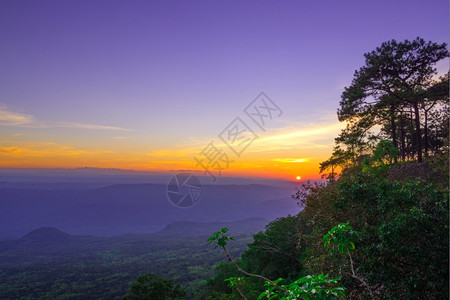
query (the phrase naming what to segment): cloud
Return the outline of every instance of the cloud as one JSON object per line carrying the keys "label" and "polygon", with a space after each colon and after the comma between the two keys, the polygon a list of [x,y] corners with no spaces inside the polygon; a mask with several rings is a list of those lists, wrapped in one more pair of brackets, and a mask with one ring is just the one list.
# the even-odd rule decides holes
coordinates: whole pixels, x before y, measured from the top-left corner
{"label": "cloud", "polygon": [[274,161],[284,163],[298,163],[309,162],[309,159],[307,158],[279,158],[275,159],[271,159]]}
{"label": "cloud", "polygon": [[13,154],[19,154],[23,149],[15,147],[3,147],[1,148],[0,149],[0,153]]}
{"label": "cloud", "polygon": [[[258,138],[245,150],[246,155],[246,159],[257,159],[268,158],[276,162],[283,163],[306,163],[310,162],[310,158],[299,158],[295,156],[300,152],[302,152],[309,156],[319,151],[323,152],[329,149],[330,153],[334,143],[334,138],[345,125],[336,121],[316,124],[296,124],[283,128],[278,129],[274,132],[270,133],[265,133],[265,136]],[[158,162],[163,161],[172,162],[176,160],[180,162],[193,162],[195,156],[200,156],[200,152],[212,141],[214,145],[218,149],[227,153],[232,160],[236,158],[226,144],[217,137],[206,137],[202,139],[190,138],[187,143],[174,147],[163,149],[156,149],[145,154],[150,160]]]}
{"label": "cloud", "polygon": [[274,152],[286,150],[295,150],[300,151],[308,149],[315,150],[331,148],[334,144],[334,138],[344,126],[344,123],[335,122],[331,122],[333,123],[300,125],[287,127],[277,130],[277,131],[257,139],[246,151],[253,152]]}
{"label": "cloud", "polygon": [[67,128],[82,129],[103,130],[127,131],[131,131],[132,130],[124,128],[113,126],[96,125],[92,124],[76,123],[66,122],[50,122],[48,127],[58,127]]}
{"label": "cloud", "polygon": [[32,115],[25,114],[9,111],[8,111],[4,105],[0,104],[0,126],[25,126],[31,124],[34,120]]}
{"label": "cloud", "polygon": [[330,137],[330,133],[333,133],[337,131],[342,127],[342,123],[336,122],[320,126],[312,126],[308,128],[299,129],[295,129],[292,131],[284,129],[283,132],[277,133],[273,135],[261,138],[261,140],[266,142],[273,141],[280,141],[293,140],[297,138],[304,138],[309,137],[311,138]]}
{"label": "cloud", "polygon": [[78,149],[74,147],[66,145],[58,144],[50,142],[40,142],[38,143],[31,143],[27,144],[22,147],[17,146],[5,147],[0,147],[0,154],[13,155],[20,154],[21,157],[44,157],[67,156],[78,156],[82,155],[84,156],[89,155],[93,156],[109,154],[115,153],[113,151],[103,150],[90,150]]}
{"label": "cloud", "polygon": [[111,126],[92,124],[81,123],[65,122],[61,122],[51,121],[47,122],[36,120],[32,115],[20,113],[15,112],[8,110],[4,104],[0,104],[0,126],[16,127],[39,128],[71,128],[75,129],[96,130],[128,131],[132,130],[115,126]]}

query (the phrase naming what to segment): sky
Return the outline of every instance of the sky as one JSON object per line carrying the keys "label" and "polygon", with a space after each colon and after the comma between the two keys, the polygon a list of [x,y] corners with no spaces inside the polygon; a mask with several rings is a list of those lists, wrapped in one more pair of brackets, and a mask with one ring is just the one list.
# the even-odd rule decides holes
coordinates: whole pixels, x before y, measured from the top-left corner
{"label": "sky", "polygon": [[[373,50],[384,41],[422,38],[440,43],[449,42],[449,1],[192,1],[97,1],[39,1],[3,0],[0,5],[0,168],[66,168],[89,167],[161,172],[180,170],[208,171],[217,176],[247,176],[285,178],[319,178],[319,164],[331,155],[334,139],[345,125],[338,122],[336,112],[343,89],[350,84],[355,70],[365,65],[363,54]],[[260,116],[245,113],[245,107],[260,107]],[[448,60],[437,65],[440,74],[448,70]],[[262,128],[251,117],[266,121]],[[261,91],[267,106],[261,105]],[[240,151],[234,148],[239,143]]]}

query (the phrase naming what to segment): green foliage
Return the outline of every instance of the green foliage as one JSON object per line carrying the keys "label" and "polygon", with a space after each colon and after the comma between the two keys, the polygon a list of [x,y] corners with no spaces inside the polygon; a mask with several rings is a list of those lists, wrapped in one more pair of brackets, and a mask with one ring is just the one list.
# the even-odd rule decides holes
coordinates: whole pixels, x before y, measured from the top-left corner
{"label": "green foliage", "polygon": [[[252,242],[248,244],[248,248],[236,262],[236,263],[249,272],[262,275],[268,278],[286,278],[284,282],[289,283],[305,275],[302,262],[302,256],[305,249],[303,244],[299,242],[299,237],[303,234],[309,234],[312,230],[307,224],[307,219],[300,216],[289,216],[272,221],[268,224],[265,231],[254,234]],[[217,267],[217,275],[208,281],[207,290],[210,295],[216,292],[226,295],[234,294],[239,299],[241,298],[237,292],[231,289],[223,283],[226,278],[233,277],[237,277],[242,275],[232,265],[223,263]],[[258,278],[244,277],[241,281],[240,290],[250,299],[255,299],[264,288],[264,281]]]}
{"label": "green foliage", "polygon": [[132,285],[130,293],[123,298],[125,300],[142,300],[146,299],[163,300],[177,300],[186,299],[186,293],[180,285],[175,285],[172,279],[165,279],[157,275],[153,274],[143,274],[138,277],[136,282]]}
{"label": "green foliage", "polygon": [[231,288],[242,283],[243,279],[243,277],[231,277],[226,279],[223,281],[228,282],[228,286]]}
{"label": "green foliage", "polygon": [[302,245],[298,243],[299,237],[301,233],[311,233],[311,228],[306,224],[306,220],[298,217],[290,216],[278,219],[269,223],[266,227],[265,232],[259,232],[253,236],[253,242],[248,245],[248,249],[243,253],[241,258],[242,264],[249,272],[260,274],[269,278],[277,278],[281,277],[291,279],[295,279],[303,275],[303,267],[301,261],[302,252],[305,250]]}
{"label": "green foliage", "polygon": [[395,295],[399,297],[412,299],[425,298],[442,298],[449,293],[448,276],[449,227],[448,190],[444,192],[437,190],[433,184],[417,180],[396,187],[399,195],[403,195],[402,200],[396,205],[392,203],[386,203],[381,211],[386,215],[382,219],[377,229],[379,247],[368,247],[369,253],[380,257],[379,263],[368,259],[367,267],[372,273],[382,272],[373,276],[386,283],[386,293]]}
{"label": "green foliage", "polygon": [[[327,273],[334,277],[340,277],[342,283],[348,290],[348,297],[353,298],[363,295],[370,297],[370,292],[380,298],[438,299],[447,297],[449,289],[448,277],[449,249],[448,225],[449,219],[448,163],[438,164],[434,162],[449,162],[446,156],[428,158],[430,166],[424,169],[427,164],[403,163],[401,168],[395,168],[396,179],[392,179],[389,172],[383,175],[373,172],[346,172],[335,182],[311,188],[304,201],[306,207],[298,216],[306,216],[314,230],[310,234],[302,235],[298,238],[305,246],[302,263],[309,274]],[[328,229],[338,223],[350,223],[361,231],[340,250],[331,240],[332,236]],[[344,253],[348,250],[352,255],[353,265],[348,255],[328,255],[323,246],[328,242],[330,247],[326,250]],[[370,287],[361,288],[361,279]],[[353,247],[351,243],[357,244],[357,251],[350,251]],[[421,167],[419,172],[413,172],[417,167]],[[405,169],[408,173],[402,173]]]}
{"label": "green foliage", "polygon": [[224,247],[226,246],[228,241],[230,240],[234,240],[234,237],[232,236],[226,236],[225,233],[229,231],[229,229],[225,227],[219,231],[215,232],[212,236],[208,238],[208,241],[211,245],[211,243],[215,243],[215,249],[218,247]]}
{"label": "green foliage", "polygon": [[[307,275],[296,280],[287,285],[280,282],[284,281],[283,277],[273,281],[261,275],[250,273],[245,271],[232,260],[226,249],[227,240],[231,240],[225,234],[229,229],[223,228],[208,239],[210,243],[216,242],[216,249],[218,245],[224,248],[225,253],[233,266],[240,272],[250,277],[265,280],[265,290],[258,297],[258,299],[333,299],[338,296],[345,296],[345,287],[331,287],[331,285],[337,283],[338,279],[334,279],[328,280],[328,275],[321,274],[316,276]],[[230,288],[235,288],[242,298],[246,298],[239,287],[245,286],[244,277],[229,277],[224,280]],[[331,230],[331,235],[335,232],[350,232],[350,236],[353,236],[353,232],[348,224],[341,224],[335,228],[339,228]],[[344,245],[348,245],[343,241]]]}
{"label": "green foliage", "polygon": [[391,182],[385,179],[363,174],[348,178],[343,178],[339,185],[340,197],[335,200],[335,214],[346,211],[351,211],[355,213],[349,216],[352,223],[363,229],[361,233],[361,241],[356,259],[359,270],[374,285],[382,283],[384,287],[383,294],[390,297],[415,299],[424,297],[439,298],[448,293],[448,282],[442,279],[448,277],[448,269],[441,266],[448,265],[448,251],[449,247],[448,230],[448,189],[440,190],[436,184],[419,180],[413,180],[406,183]]}
{"label": "green foliage", "polygon": [[373,161],[381,165],[382,164],[387,164],[391,165],[395,162],[399,155],[399,151],[392,143],[392,142],[385,140],[381,140],[377,145],[372,155],[372,161]]}
{"label": "green foliage", "polygon": [[373,152],[371,158],[366,158],[363,162],[363,171],[368,172],[374,174],[378,176],[385,176],[398,157],[400,152],[390,141],[385,140],[381,140],[377,145]]}
{"label": "green foliage", "polygon": [[337,283],[339,279],[328,279],[328,275],[321,274],[317,275],[308,275],[298,279],[288,285],[279,284],[284,280],[280,278],[274,282],[288,291],[287,293],[276,289],[274,286],[266,282],[266,290],[259,295],[258,300],[267,299],[293,300],[298,299],[334,299],[339,296],[345,297],[345,287],[330,287]]}
{"label": "green foliage", "polygon": [[345,254],[349,251],[353,251],[355,248],[355,244],[360,236],[359,232],[353,230],[349,223],[342,223],[332,228],[323,238],[324,244],[325,249],[329,250],[329,254],[333,254],[337,249],[338,253]]}

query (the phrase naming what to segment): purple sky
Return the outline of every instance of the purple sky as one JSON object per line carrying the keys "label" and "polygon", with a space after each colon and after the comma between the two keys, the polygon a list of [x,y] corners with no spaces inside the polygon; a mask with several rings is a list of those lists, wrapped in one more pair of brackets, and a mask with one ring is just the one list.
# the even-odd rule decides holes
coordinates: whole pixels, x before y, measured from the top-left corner
{"label": "purple sky", "polygon": [[[3,112],[3,122],[0,115],[0,147],[24,147],[33,143],[52,143],[80,149],[106,149],[124,151],[151,152],[213,139],[261,91],[265,91],[285,112],[282,118],[271,126],[278,132],[291,128],[319,128],[335,123],[337,119],[335,114],[343,88],[350,84],[354,70],[364,65],[363,54],[391,39],[413,39],[418,36],[437,42],[449,42],[449,1],[94,1],[15,1],[2,0],[0,6],[0,108]],[[330,154],[334,133],[321,141],[330,148],[323,150]],[[441,73],[448,69],[448,61],[437,66]],[[26,118],[14,123],[8,114]]]}

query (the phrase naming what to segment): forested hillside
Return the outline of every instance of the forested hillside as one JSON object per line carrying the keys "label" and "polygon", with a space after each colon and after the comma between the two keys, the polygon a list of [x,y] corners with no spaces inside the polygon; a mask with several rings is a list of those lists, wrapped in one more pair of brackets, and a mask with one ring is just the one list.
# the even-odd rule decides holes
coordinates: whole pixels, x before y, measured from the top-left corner
{"label": "forested hillside", "polygon": [[[449,244],[448,235],[448,172],[441,167],[448,165],[447,155],[426,159],[422,166],[412,162],[401,165],[389,166],[385,171],[378,167],[365,171],[361,164],[346,170],[340,178],[325,185],[308,185],[297,195],[306,206],[297,216],[281,218],[269,224],[265,232],[255,235],[252,243],[237,262],[246,271],[264,276],[272,280],[283,278],[282,284],[288,285],[297,279],[307,275],[329,274],[329,278],[339,278],[338,286],[346,287],[345,298],[352,299],[378,298],[409,299],[448,299],[448,258]],[[244,276],[232,266],[224,263],[218,266],[219,272],[209,283],[205,293],[209,299],[242,299],[235,287],[231,289],[224,280],[231,277],[241,278],[238,288],[249,299],[256,299],[265,289],[264,280]],[[342,223],[348,223],[360,234],[354,242],[356,248],[351,252],[352,262],[346,253],[330,252],[324,248],[324,237],[331,228]],[[402,180],[397,179],[400,173]]]}

